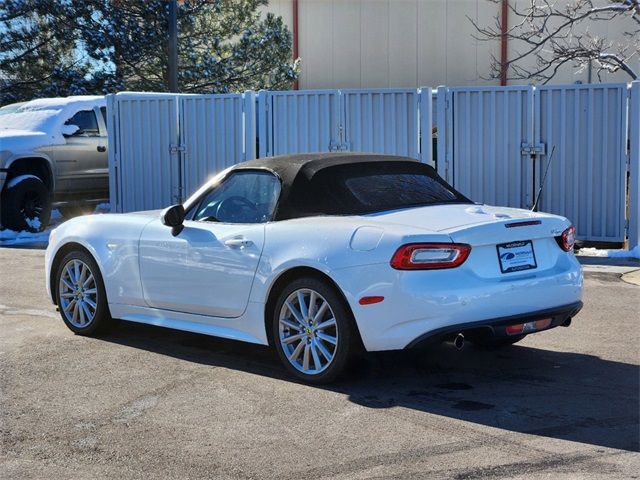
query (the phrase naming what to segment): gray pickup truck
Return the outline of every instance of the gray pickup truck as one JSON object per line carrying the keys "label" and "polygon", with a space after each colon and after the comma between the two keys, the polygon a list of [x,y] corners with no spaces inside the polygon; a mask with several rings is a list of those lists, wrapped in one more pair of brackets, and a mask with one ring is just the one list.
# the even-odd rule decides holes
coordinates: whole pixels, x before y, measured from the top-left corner
{"label": "gray pickup truck", "polygon": [[108,199],[108,177],[106,107],[104,96],[76,96],[63,98],[40,99],[18,104],[8,105],[0,109],[0,226],[14,230],[40,231],[48,225],[53,204],[66,217],[77,215]]}

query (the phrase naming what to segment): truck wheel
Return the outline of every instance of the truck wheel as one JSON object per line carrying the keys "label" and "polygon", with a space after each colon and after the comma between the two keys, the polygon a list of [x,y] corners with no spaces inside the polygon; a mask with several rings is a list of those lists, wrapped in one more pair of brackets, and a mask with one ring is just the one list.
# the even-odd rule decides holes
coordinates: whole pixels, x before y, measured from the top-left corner
{"label": "truck wheel", "polygon": [[51,199],[49,190],[40,178],[33,175],[20,175],[9,180],[4,189],[1,196],[2,209],[1,213],[3,226],[12,230],[18,231],[41,232],[48,226],[51,214]]}

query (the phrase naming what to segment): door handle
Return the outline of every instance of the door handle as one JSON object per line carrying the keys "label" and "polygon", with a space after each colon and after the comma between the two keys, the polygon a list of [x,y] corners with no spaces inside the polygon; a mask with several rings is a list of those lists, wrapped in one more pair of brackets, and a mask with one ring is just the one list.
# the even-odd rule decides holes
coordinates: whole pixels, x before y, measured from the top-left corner
{"label": "door handle", "polygon": [[106,146],[97,146],[97,151],[100,152],[106,152]]}
{"label": "door handle", "polygon": [[239,248],[245,248],[250,246],[253,245],[253,242],[243,237],[237,237],[235,238],[229,239],[224,242],[225,245],[230,247]]}

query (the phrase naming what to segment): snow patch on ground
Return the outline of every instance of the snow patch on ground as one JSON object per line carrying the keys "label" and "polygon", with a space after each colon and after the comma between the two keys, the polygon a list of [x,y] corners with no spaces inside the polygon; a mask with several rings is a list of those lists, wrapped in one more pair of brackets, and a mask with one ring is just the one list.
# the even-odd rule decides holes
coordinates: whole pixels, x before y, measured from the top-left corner
{"label": "snow patch on ground", "polygon": [[640,246],[637,246],[630,250],[614,249],[610,250],[593,248],[581,248],[578,253],[578,255],[594,257],[613,258],[631,258],[640,259]]}
{"label": "snow patch on ground", "polygon": [[48,243],[50,228],[42,232],[36,233],[23,231],[21,232],[17,232],[10,230],[0,230],[0,246],[33,245],[35,244]]}
{"label": "snow patch on ground", "polygon": [[[18,246],[45,247],[48,243],[49,237],[51,230],[60,224],[64,220],[59,211],[55,208],[51,214],[51,220],[47,229],[42,232],[35,233],[24,231],[18,232],[6,229],[0,231],[0,247],[13,246]],[[94,211],[94,214],[109,213],[111,209],[109,203],[98,204]],[[27,223],[33,228],[40,228],[40,223],[39,219],[32,219]]]}

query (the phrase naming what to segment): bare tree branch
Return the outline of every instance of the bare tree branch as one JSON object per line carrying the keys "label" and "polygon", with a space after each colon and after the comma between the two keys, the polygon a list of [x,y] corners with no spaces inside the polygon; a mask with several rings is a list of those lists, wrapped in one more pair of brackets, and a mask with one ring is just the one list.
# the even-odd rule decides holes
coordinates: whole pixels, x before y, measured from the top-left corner
{"label": "bare tree branch", "polygon": [[[504,64],[492,55],[490,65],[490,78],[498,78],[503,70],[507,72],[507,78],[511,80],[534,80],[546,83],[556,75],[561,66],[571,64],[582,70],[593,63],[598,73],[623,71],[632,79],[638,79],[638,73],[634,70],[631,61],[640,56],[640,0],[608,0],[607,4],[595,6],[593,0],[574,0],[568,3],[545,0],[528,0],[525,7],[521,2],[509,2],[510,15],[518,19],[513,25],[503,31],[500,16],[496,15],[494,25],[482,26],[470,19],[476,30],[474,38],[480,41],[511,41],[517,49]],[[615,22],[616,27],[609,30],[621,32],[623,40],[614,42],[590,33],[590,26],[595,22]],[[501,0],[486,0],[498,4]]]}

